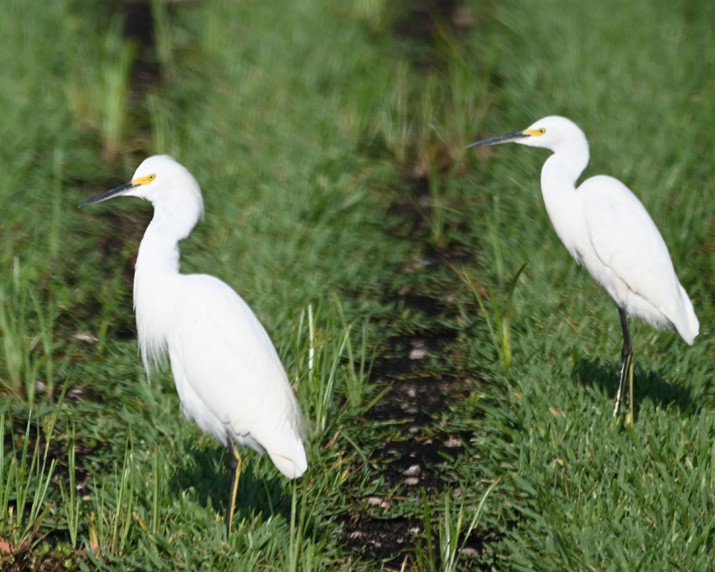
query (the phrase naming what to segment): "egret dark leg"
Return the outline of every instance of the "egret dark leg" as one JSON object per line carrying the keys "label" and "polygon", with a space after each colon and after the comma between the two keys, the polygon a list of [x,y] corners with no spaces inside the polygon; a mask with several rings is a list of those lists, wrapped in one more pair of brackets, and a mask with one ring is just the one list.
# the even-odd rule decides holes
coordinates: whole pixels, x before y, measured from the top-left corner
{"label": "egret dark leg", "polygon": [[230,491],[228,511],[226,517],[227,539],[230,535],[233,522],[236,502],[239,482],[242,468],[242,459],[235,442],[232,437],[229,436],[229,446],[231,453],[232,478]]}
{"label": "egret dark leg", "polygon": [[614,417],[619,416],[622,402],[625,401],[626,407],[626,425],[631,425],[633,422],[633,353],[631,341],[627,323],[627,316],[625,311],[618,307],[624,341],[621,353],[622,362],[618,388],[614,408]]}

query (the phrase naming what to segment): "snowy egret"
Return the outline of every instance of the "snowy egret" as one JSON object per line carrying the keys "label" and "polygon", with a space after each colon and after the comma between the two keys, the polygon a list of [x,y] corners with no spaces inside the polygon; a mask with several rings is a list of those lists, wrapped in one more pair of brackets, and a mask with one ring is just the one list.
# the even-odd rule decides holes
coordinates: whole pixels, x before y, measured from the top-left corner
{"label": "snowy egret", "polygon": [[203,201],[199,185],[189,171],[168,155],[147,157],[137,169],[131,181],[84,202],[81,207],[119,196],[131,196],[147,200],[153,204],[154,214],[139,247],[134,280],[134,302],[139,346],[147,374],[168,354],[172,372],[183,412],[187,418],[194,420],[202,431],[216,438],[231,451],[233,472],[226,523],[228,535],[231,530],[242,463],[237,445],[249,446],[260,453],[266,452],[280,472],[291,480],[300,477],[307,468],[298,403],[276,351],[265,330],[245,301],[225,283],[212,276],[201,274],[184,275],[179,273],[179,241],[187,238],[203,213]]}
{"label": "snowy egret", "polygon": [[594,280],[600,284],[617,304],[623,336],[622,359],[619,383],[615,401],[614,416],[619,416],[622,402],[626,401],[626,424],[633,424],[633,351],[627,323],[627,315],[638,316],[658,328],[674,329],[691,346],[699,331],[699,323],[690,300],[677,278],[666,244],[645,208],[635,195],[617,179],[603,175],[591,177],[576,187],[577,180],[588,164],[589,150],[587,139],[579,127],[565,117],[549,116],[537,121],[525,130],[486,139],[470,144],[468,148],[511,142],[550,150],[553,154],[546,160],[541,172],[541,189],[547,212],[557,235],[571,255],[588,270]]}

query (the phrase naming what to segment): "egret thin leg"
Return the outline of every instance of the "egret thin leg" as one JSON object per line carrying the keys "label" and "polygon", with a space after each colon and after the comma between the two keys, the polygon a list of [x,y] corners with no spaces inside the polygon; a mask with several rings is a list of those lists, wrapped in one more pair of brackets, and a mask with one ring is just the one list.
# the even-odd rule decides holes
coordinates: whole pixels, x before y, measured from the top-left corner
{"label": "egret thin leg", "polygon": [[228,512],[226,518],[227,539],[230,535],[233,522],[238,489],[242,466],[242,459],[235,442],[233,438],[229,437],[229,444],[231,452],[232,479],[230,491]]}
{"label": "egret thin leg", "polygon": [[618,309],[620,318],[623,336],[623,345],[621,353],[622,361],[618,388],[615,401],[614,412],[614,418],[620,414],[621,404],[625,399],[628,416],[632,423],[632,410],[631,410],[633,399],[632,368],[632,346],[627,323],[627,316],[625,311],[619,307]]}
{"label": "egret thin leg", "polygon": [[634,377],[634,364],[633,353],[632,350],[628,360],[627,385],[628,389],[627,398],[627,408],[625,424],[627,426],[633,425],[634,419]]}

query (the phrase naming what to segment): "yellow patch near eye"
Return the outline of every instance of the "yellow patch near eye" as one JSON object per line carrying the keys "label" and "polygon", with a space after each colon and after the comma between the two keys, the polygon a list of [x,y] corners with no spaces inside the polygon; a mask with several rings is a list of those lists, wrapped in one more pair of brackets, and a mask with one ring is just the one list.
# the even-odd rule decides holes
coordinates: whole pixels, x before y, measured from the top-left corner
{"label": "yellow patch near eye", "polygon": [[131,183],[135,185],[145,185],[149,184],[156,178],[156,174],[151,174],[149,175],[137,178],[132,180]]}
{"label": "yellow patch near eye", "polygon": [[546,128],[539,128],[537,129],[528,129],[524,130],[524,133],[532,136],[539,137],[543,136],[546,132]]}

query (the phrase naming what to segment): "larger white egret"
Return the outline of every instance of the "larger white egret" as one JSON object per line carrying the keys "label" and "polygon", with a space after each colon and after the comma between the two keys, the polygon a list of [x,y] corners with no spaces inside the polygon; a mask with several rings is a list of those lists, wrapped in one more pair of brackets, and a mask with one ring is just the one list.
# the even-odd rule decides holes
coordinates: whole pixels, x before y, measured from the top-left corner
{"label": "larger white egret", "polygon": [[542,167],[541,188],[547,212],[558,236],[568,251],[610,295],[617,305],[623,334],[622,363],[613,416],[619,416],[622,402],[626,401],[626,424],[633,424],[633,351],[627,323],[628,314],[640,317],[656,327],[676,330],[686,343],[692,344],[699,331],[699,324],[690,299],[678,280],[665,242],[645,208],[635,195],[617,179],[603,175],[591,177],[576,187],[577,180],[588,164],[589,150],[587,139],[581,129],[570,120],[559,116],[549,116],[537,121],[525,130],[486,139],[470,144],[468,148],[511,142],[529,146],[546,148],[553,152]]}
{"label": "larger white egret", "polygon": [[261,453],[266,452],[280,472],[290,479],[300,477],[308,467],[303,443],[299,405],[274,347],[265,330],[245,301],[230,287],[215,277],[202,274],[179,274],[179,241],[187,238],[203,213],[203,201],[199,185],[189,171],[167,155],[149,157],[140,164],[131,181],[84,202],[81,207],[119,196],[131,196],[147,200],[153,204],[154,214],[139,247],[134,280],[134,302],[139,346],[147,374],[167,353],[184,415],[195,421],[202,431],[213,436],[231,449],[233,470],[226,524],[228,535],[231,530],[242,463],[237,445],[245,445]]}

